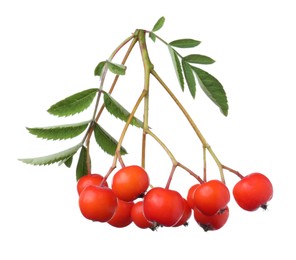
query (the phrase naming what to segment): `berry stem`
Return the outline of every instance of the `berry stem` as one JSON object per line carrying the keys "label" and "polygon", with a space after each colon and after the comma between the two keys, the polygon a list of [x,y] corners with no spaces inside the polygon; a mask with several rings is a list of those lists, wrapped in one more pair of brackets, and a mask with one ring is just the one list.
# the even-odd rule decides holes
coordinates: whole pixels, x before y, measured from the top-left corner
{"label": "berry stem", "polygon": [[158,81],[163,87],[183,113],[192,127],[202,144],[208,151],[209,152],[216,163],[219,169],[221,180],[224,184],[225,183],[225,179],[223,171],[223,168],[221,163],[204,137],[191,117],[187,111],[165,83],[161,78],[156,72],[154,69],[150,72]]}
{"label": "berry stem", "polygon": [[114,157],[113,163],[111,168],[116,166],[117,161],[120,155],[120,148],[124,139],[125,135],[130,124],[141,102],[146,95],[147,93],[148,92],[144,89],[139,97],[130,114],[126,122],[120,137],[117,145],[116,150]]}
{"label": "berry stem", "polygon": [[237,171],[231,168],[224,165],[222,165],[222,168],[227,170],[233,173],[239,177],[239,178],[243,179],[245,177]]}
{"label": "berry stem", "polygon": [[[98,113],[97,112],[98,107],[102,92],[103,86],[107,73],[108,69],[106,65],[105,64],[102,74],[100,78],[100,84],[94,110],[92,120],[87,131],[85,136],[83,140],[83,144],[85,140],[87,152],[87,158],[86,162],[88,174],[89,173],[91,172],[90,153],[90,140],[93,133],[94,127],[94,122],[97,122],[105,106],[103,103]],[[123,41],[112,53],[109,58],[109,60],[112,60],[121,48],[125,46],[131,39],[133,39],[122,61],[123,66],[125,64],[133,48],[137,41],[137,38],[133,35]],[[116,75],[110,88],[109,93],[112,93],[113,89],[114,89],[116,84],[119,77],[119,75]]]}
{"label": "berry stem", "polygon": [[207,171],[206,156],[206,148],[207,147],[203,146],[203,179],[206,183],[207,177]]}
{"label": "berry stem", "polygon": [[169,177],[165,187],[165,189],[169,189],[173,176],[176,169],[177,165],[173,164]]}

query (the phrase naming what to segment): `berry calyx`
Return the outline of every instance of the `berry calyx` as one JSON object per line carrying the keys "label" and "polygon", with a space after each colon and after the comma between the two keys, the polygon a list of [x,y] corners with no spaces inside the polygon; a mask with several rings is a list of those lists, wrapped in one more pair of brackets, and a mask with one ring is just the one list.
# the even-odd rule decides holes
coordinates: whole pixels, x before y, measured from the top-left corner
{"label": "berry calyx", "polygon": [[204,231],[212,231],[217,230],[223,227],[227,221],[229,216],[229,209],[227,206],[224,210],[214,215],[209,216],[204,214],[197,209],[194,209],[194,218],[197,223],[202,227]]}

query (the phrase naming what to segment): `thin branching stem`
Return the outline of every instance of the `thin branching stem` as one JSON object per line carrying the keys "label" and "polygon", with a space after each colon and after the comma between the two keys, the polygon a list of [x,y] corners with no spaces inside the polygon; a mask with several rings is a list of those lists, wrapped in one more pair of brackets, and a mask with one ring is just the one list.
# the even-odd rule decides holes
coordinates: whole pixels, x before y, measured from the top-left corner
{"label": "thin branching stem", "polygon": [[[85,141],[87,152],[87,158],[86,160],[87,170],[89,174],[91,172],[90,151],[90,140],[94,129],[94,125],[98,120],[103,110],[104,106],[105,105],[102,105],[100,111],[99,109],[98,115],[96,115],[102,93],[103,86],[107,73],[108,69],[106,65],[105,65],[100,78],[100,84],[96,101],[92,119],[91,124],[90,122],[89,127],[83,140],[83,142]],[[133,40],[122,62],[124,65],[133,47],[137,41],[134,35],[132,35],[123,41],[112,53],[109,58],[109,60],[112,60],[121,48],[122,49],[130,40],[134,39]],[[116,75],[110,90],[108,90],[112,92],[114,88],[119,77],[119,75]]]}
{"label": "thin branching stem", "polygon": [[116,167],[116,165],[117,161],[120,156],[120,149],[126,133],[131,122],[140,104],[147,93],[148,92],[144,89],[139,97],[130,114],[127,120],[123,129],[117,145],[116,151],[114,157],[112,167]]}
{"label": "thin branching stem", "polygon": [[187,111],[181,103],[169,88],[161,78],[156,72],[155,70],[152,70],[151,73],[158,81],[163,87],[166,91],[171,97],[182,112],[190,124],[196,134],[204,147],[207,149],[216,163],[219,169],[221,180],[224,184],[225,183],[225,179],[223,171],[222,165],[218,158],[215,154],[210,146],[193,120]]}

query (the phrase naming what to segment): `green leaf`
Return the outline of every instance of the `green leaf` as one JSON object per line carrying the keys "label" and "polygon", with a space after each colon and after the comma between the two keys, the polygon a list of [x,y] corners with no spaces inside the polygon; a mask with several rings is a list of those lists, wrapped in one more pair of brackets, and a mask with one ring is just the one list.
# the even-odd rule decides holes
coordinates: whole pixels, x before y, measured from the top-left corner
{"label": "green leaf", "polygon": [[[105,130],[98,124],[96,122],[94,128],[95,139],[97,143],[102,149],[104,151],[110,155],[114,155],[117,147],[118,142]],[[120,154],[123,155],[127,154],[126,148],[122,147],[120,149]]]}
{"label": "green leaf", "polygon": [[[104,93],[104,102],[105,106],[109,113],[122,120],[126,122],[128,119],[130,115],[130,113],[121,105],[112,97],[108,93]],[[135,117],[133,117],[130,124],[140,128],[143,128],[143,122]]]}
{"label": "green leaf", "polygon": [[45,127],[39,128],[41,127],[35,128],[27,128],[30,133],[37,136],[37,137],[50,140],[57,140],[68,139],[73,138],[79,135],[85,130],[88,125],[90,121],[79,122],[81,123],[62,125]]}
{"label": "green leaf", "polygon": [[163,26],[165,21],[165,17],[163,17],[159,18],[159,19],[154,26],[152,30],[154,32],[160,30]]}
{"label": "green leaf", "polygon": [[228,103],[226,94],[222,85],[216,78],[207,72],[199,68],[191,66],[196,75],[202,89],[205,93],[220,109],[223,114],[223,115],[227,116],[228,112]]}
{"label": "green leaf", "polygon": [[192,39],[178,39],[180,40],[176,40],[169,43],[169,45],[180,48],[191,48],[196,46],[200,44],[200,41],[199,41]]}
{"label": "green leaf", "polygon": [[190,63],[201,64],[211,64],[215,62],[216,61],[211,58],[207,56],[198,54],[192,54],[190,55],[189,55],[183,58],[186,62]]}
{"label": "green leaf", "polygon": [[73,156],[69,157],[65,162],[64,160],[64,163],[69,169],[71,167],[73,159]]}
{"label": "green leaf", "polygon": [[88,174],[87,163],[87,150],[85,146],[82,146],[81,149],[77,165],[76,170],[76,179],[77,181],[83,176],[87,174]]}
{"label": "green leaf", "polygon": [[88,89],[75,94],[68,97],[60,101],[53,105],[47,110],[50,114],[58,116],[68,116],[76,114],[81,112],[90,106],[98,90],[97,88],[91,88],[93,89]]}
{"label": "green leaf", "polygon": [[99,63],[96,67],[94,71],[94,75],[97,76],[101,76],[103,69],[106,63],[106,61],[103,61]]}
{"label": "green leaf", "polygon": [[184,79],[181,65],[180,61],[176,52],[172,47],[168,45],[169,50],[172,60],[176,74],[177,77],[182,90],[183,92],[184,90]]}
{"label": "green leaf", "polygon": [[182,59],[182,65],[184,73],[185,78],[190,92],[193,98],[195,98],[196,90],[196,84],[194,75],[191,67],[187,62]]}
{"label": "green leaf", "polygon": [[127,67],[121,64],[114,63],[110,61],[107,61],[107,65],[109,70],[113,73],[119,75],[125,75],[126,68]]}
{"label": "green leaf", "polygon": [[149,36],[154,43],[156,40],[156,36],[152,31],[151,33],[150,31]]}
{"label": "green leaf", "polygon": [[60,152],[45,156],[32,158],[20,159],[19,160],[27,164],[38,165],[49,165],[55,163],[60,162],[60,164],[65,162],[76,153],[81,146],[82,145],[80,142],[79,144],[66,150]]}

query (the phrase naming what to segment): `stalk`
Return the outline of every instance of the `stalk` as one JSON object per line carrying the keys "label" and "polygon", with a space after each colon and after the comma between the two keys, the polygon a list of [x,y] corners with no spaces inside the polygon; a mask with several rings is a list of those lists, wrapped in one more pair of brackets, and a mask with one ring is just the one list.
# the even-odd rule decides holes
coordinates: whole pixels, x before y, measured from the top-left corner
{"label": "stalk", "polygon": [[144,107],[143,124],[142,145],[142,154],[141,165],[144,169],[145,167],[146,155],[146,137],[148,126],[149,96],[149,90],[150,78],[151,70],[153,69],[153,65],[150,60],[148,53],[146,42],[145,31],[143,30],[139,30],[138,33],[138,37],[140,48],[143,63],[144,69],[144,89],[146,92],[146,94],[144,98]]}
{"label": "stalk", "polygon": [[141,94],[133,108],[129,116],[129,117],[126,122],[123,130],[119,139],[114,157],[114,158],[113,162],[112,167],[116,167],[116,163],[118,159],[121,160],[120,149],[121,146],[128,128],[140,104],[145,96],[146,96],[147,92],[145,89],[144,89]]}
{"label": "stalk", "polygon": [[187,111],[183,106],[181,103],[161,78],[156,72],[155,70],[152,70],[151,73],[158,81],[163,87],[166,91],[171,97],[182,112],[187,119],[193,129],[204,147],[208,150],[217,165],[219,169],[221,180],[224,184],[225,183],[225,179],[222,165],[218,158],[215,154],[210,146],[193,120]]}
{"label": "stalk", "polygon": [[[96,117],[98,107],[102,92],[103,86],[106,76],[108,69],[106,65],[105,66],[100,79],[101,80],[97,97],[91,123],[90,124],[85,136],[83,140],[83,144],[85,140],[87,152],[87,158],[86,160],[87,170],[89,174],[91,172],[90,155],[90,139],[92,135],[94,128],[94,123],[97,122],[103,110],[104,106],[103,104],[102,106],[97,116]],[[133,40],[122,62],[123,65],[126,61],[133,47],[137,41],[137,38],[133,35],[123,41],[112,53],[109,58],[111,61],[122,47],[124,47],[132,38]],[[112,92],[119,77],[117,74],[116,76],[111,87],[111,92]]]}

